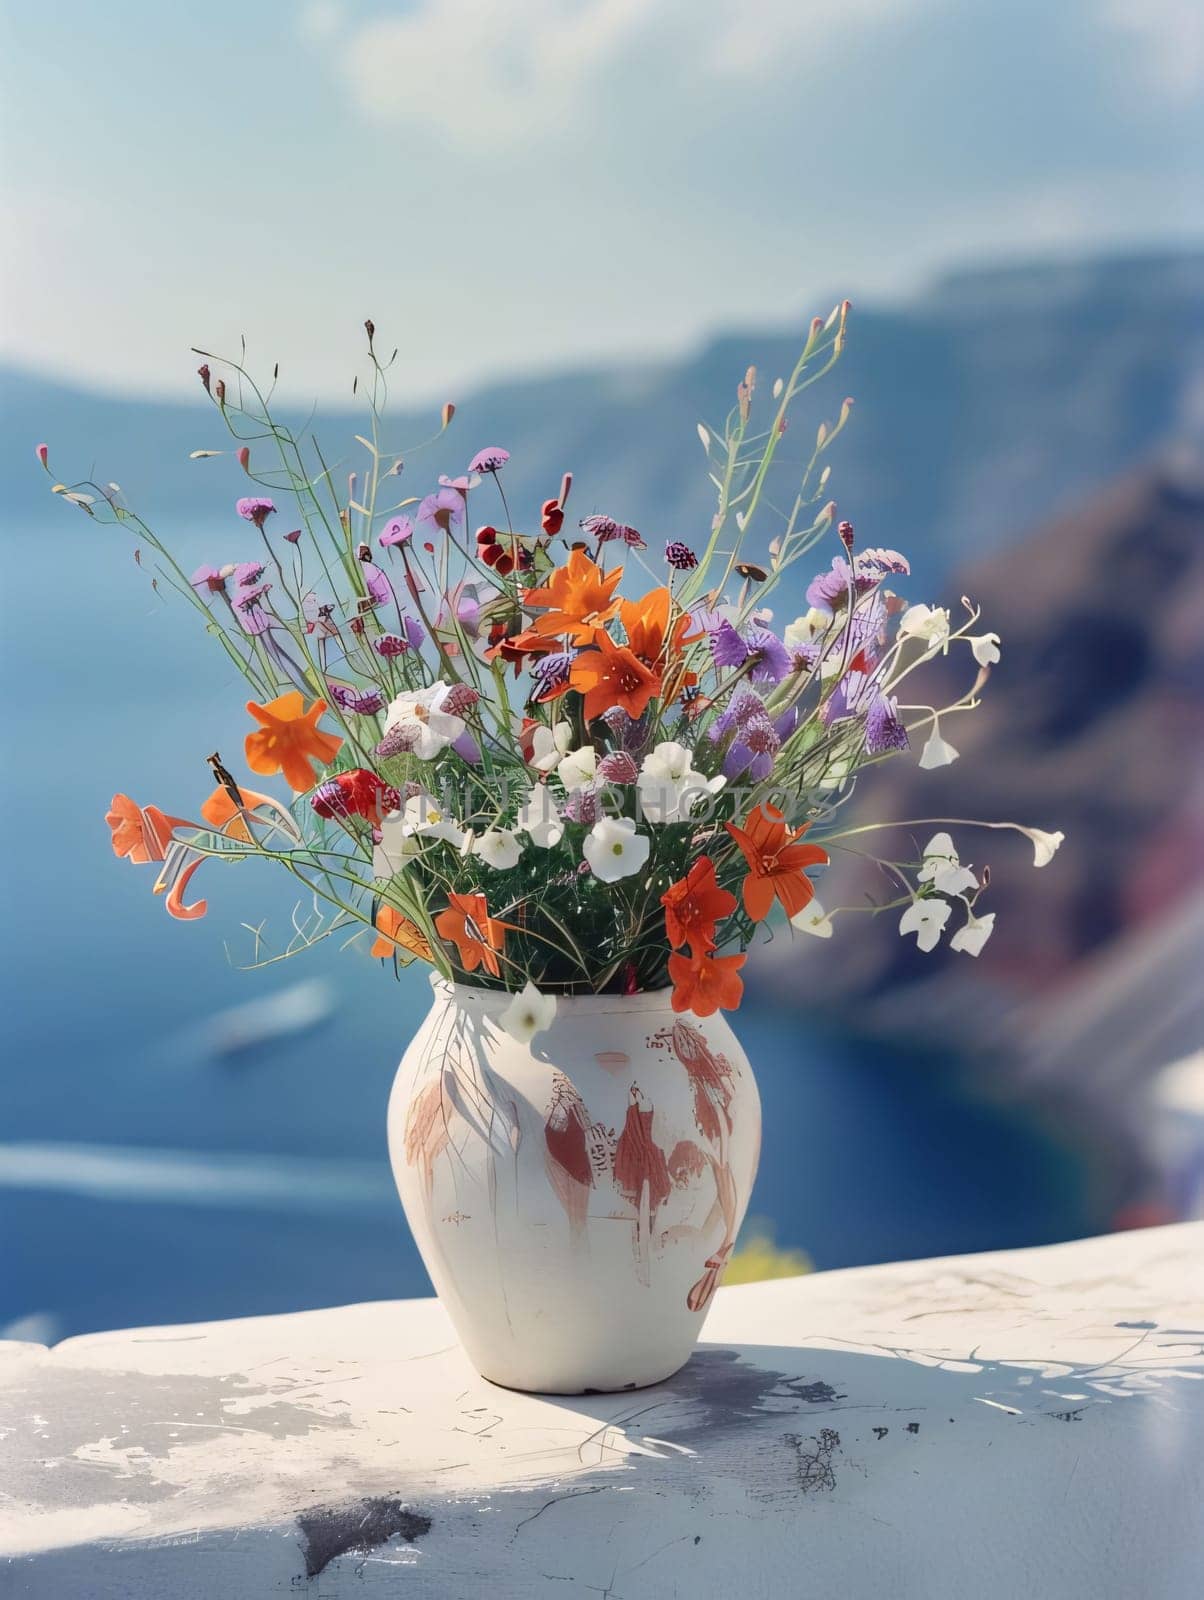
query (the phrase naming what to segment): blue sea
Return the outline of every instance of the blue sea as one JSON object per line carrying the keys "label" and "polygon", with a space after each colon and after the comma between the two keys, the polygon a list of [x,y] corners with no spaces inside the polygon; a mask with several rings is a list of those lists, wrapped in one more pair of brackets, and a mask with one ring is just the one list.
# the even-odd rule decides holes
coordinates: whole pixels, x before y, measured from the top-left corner
{"label": "blue sea", "polygon": [[[271,950],[286,943],[294,897],[265,867],[209,863],[193,882],[211,911],[196,923],[173,923],[150,890],[153,873],[113,858],[103,817],[115,790],[181,815],[194,815],[211,785],[205,757],[216,749],[239,771],[245,687],[184,605],[155,597],[124,533],[65,515],[21,538],[22,570],[5,592],[2,655],[6,694],[2,974],[6,1046],[0,1077],[0,1329],[49,1340],[93,1329],[262,1313],[430,1292],[391,1185],[383,1119],[395,1063],[428,1001],[424,971],[393,976],[335,939],[291,962],[248,973],[255,924]],[[818,1268],[1055,1240],[1099,1228],[1085,1162],[1020,1109],[995,1106],[975,1094],[973,1062],[940,1062],[858,1041],[807,997],[804,970],[797,1011],[747,1004],[737,1025],[757,1071],[766,1112],[763,1160],[752,1207],[783,1245],[806,1249]],[[305,981],[329,986],[330,1019],[310,1030],[229,1056],[214,1049],[213,1020],[227,1009]],[[185,565],[249,555],[238,540],[179,531]]]}

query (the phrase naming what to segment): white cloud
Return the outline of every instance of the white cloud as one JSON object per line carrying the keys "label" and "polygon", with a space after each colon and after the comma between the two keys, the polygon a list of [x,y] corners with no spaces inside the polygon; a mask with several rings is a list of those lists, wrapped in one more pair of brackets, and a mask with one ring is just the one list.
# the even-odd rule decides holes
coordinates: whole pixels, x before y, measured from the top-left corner
{"label": "white cloud", "polygon": [[1141,53],[1141,69],[1150,87],[1179,101],[1190,101],[1204,89],[1204,7],[1199,0],[1109,0],[1105,14],[1106,23],[1119,33],[1130,37]]}
{"label": "white cloud", "polygon": [[627,69],[656,68],[643,84],[668,100],[747,80],[751,84],[819,64],[836,41],[871,22],[896,18],[926,7],[931,0],[845,0],[838,11],[820,0],[764,0],[752,10],[721,0],[521,0],[426,0],[404,14],[364,20],[346,30],[337,54],[339,67],[360,110],[378,122],[422,124],[471,149],[524,142],[550,135],[567,117],[579,118],[603,107],[621,118],[626,110]]}

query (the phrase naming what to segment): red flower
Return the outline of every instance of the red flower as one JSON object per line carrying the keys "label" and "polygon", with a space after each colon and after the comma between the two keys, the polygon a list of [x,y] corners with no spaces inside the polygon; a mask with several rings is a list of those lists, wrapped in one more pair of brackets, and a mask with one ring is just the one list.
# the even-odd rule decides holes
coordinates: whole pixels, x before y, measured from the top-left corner
{"label": "red flower", "polygon": [[311,805],[317,815],[326,818],[355,815],[377,823],[385,815],[399,808],[402,800],[397,789],[384,783],[376,774],[366,769],[354,769],[339,774],[321,784],[311,798]]}
{"label": "red flower", "polygon": [[745,954],[718,956],[708,952],[701,952],[688,957],[679,953],[669,955],[668,972],[674,987],[671,1003],[675,1012],[691,1011],[700,1018],[711,1016],[719,1009],[734,1010],[740,1005],[744,984],[738,973],[746,960]]}
{"label": "red flower", "polygon": [[666,933],[671,946],[678,947],[688,943],[693,951],[701,953],[714,949],[716,924],[719,919],[727,916],[737,908],[736,898],[718,885],[712,860],[704,855],[694,863],[685,877],[671,885],[660,900],[665,910]]}
{"label": "red flower", "polygon": [[815,890],[804,873],[809,866],[827,864],[829,857],[821,847],[797,843],[810,824],[791,831],[786,825],[783,813],[767,803],[762,803],[748,815],[742,828],[730,822],[725,823],[726,829],[739,846],[750,869],[743,883],[743,898],[746,911],[754,921],[761,921],[769,914],[775,898],[782,904],[788,917],[793,917],[811,901]]}

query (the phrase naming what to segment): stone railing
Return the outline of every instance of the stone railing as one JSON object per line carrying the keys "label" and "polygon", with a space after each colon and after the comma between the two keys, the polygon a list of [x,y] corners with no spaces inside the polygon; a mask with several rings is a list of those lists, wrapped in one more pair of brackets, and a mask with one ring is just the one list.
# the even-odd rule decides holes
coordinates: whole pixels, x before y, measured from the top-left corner
{"label": "stone railing", "polygon": [[674,1380],[640,1392],[555,1400],[503,1391],[474,1376],[435,1301],[384,1303],[195,1326],[126,1331],[71,1339],[56,1348],[0,1343],[0,1595],[54,1600],[229,1600],[298,1594],[523,1599],[581,1594],[636,1600],[824,1596],[852,1600],[1160,1600],[1200,1593],[1204,1531],[1204,1225],[1181,1225],[1049,1248],[844,1271],[720,1291],[698,1354]]}

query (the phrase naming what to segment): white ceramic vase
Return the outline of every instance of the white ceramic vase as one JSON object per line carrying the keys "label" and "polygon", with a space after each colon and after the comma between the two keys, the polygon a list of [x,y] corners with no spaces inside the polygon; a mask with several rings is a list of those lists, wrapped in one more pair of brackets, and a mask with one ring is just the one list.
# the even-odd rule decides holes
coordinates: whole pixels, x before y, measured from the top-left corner
{"label": "white ceramic vase", "polygon": [[429,1273],[471,1360],[484,1377],[510,1388],[559,1394],[648,1386],[674,1373],[691,1354],[746,1210],[760,1149],[760,1102],[752,1071],[725,1018],[673,1013],[669,990],[630,996],[562,997],[552,1026],[523,1046],[497,1020],[511,997],[433,979],[433,1006],[399,1065],[389,1105],[388,1132],[393,1170],[408,1220]]}

